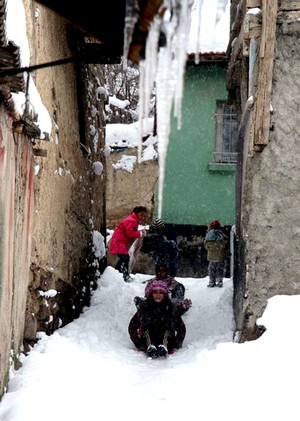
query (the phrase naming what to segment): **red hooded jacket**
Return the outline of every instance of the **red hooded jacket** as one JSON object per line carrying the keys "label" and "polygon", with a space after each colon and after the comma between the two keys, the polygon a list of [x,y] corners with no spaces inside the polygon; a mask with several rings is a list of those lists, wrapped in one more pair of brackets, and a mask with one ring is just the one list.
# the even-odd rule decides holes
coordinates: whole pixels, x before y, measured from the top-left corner
{"label": "red hooded jacket", "polygon": [[138,230],[139,222],[139,218],[136,213],[132,212],[131,214],[122,219],[114,231],[110,241],[109,250],[111,254],[128,254],[129,246],[136,238],[140,238],[141,234]]}

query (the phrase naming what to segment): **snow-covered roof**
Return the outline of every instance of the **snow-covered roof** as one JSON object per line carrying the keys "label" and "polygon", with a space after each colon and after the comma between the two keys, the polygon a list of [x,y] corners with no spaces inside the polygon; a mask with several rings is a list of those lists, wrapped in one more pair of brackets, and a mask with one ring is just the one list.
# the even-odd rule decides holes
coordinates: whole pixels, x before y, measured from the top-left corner
{"label": "snow-covered roof", "polygon": [[230,28],[230,0],[195,0],[192,12],[190,37],[188,51],[190,53],[219,53],[226,52],[229,40]]}

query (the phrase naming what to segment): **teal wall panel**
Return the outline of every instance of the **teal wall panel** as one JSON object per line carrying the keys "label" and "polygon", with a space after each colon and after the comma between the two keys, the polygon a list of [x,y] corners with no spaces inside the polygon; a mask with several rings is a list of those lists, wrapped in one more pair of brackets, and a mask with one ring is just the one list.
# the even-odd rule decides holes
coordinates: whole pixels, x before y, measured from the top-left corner
{"label": "teal wall panel", "polygon": [[182,105],[182,126],[180,130],[177,129],[177,120],[172,119],[172,126],[167,155],[162,210],[162,219],[169,223],[193,225],[205,225],[215,218],[220,219],[223,224],[230,225],[234,224],[235,208],[235,166],[223,164],[230,171],[213,171],[210,166],[213,162],[213,156],[215,140],[215,121],[216,99],[227,99],[227,92],[225,86],[226,68],[212,66],[210,67],[187,67],[185,77],[184,97]]}

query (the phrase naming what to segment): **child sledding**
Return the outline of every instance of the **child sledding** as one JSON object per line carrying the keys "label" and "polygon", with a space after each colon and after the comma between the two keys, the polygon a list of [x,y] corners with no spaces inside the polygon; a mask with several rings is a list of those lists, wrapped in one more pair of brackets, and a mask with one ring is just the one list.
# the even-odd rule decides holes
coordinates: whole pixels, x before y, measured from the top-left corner
{"label": "child sledding", "polygon": [[158,281],[153,281],[149,290],[149,296],[140,305],[137,311],[130,321],[128,328],[129,335],[136,348],[146,353],[151,358],[163,357],[164,358],[173,353],[181,347],[186,333],[186,328],[176,305],[172,303],[168,295],[168,290],[164,282]]}
{"label": "child sledding", "polygon": [[155,281],[160,281],[164,283],[168,290],[168,293],[171,300],[177,307],[179,311],[180,315],[184,315],[192,305],[192,300],[185,298],[185,288],[183,284],[179,282],[173,277],[169,275],[169,269],[167,263],[158,263],[155,267],[155,277],[152,278],[146,281],[145,293],[145,298],[141,297],[134,297],[134,302],[139,309],[140,303],[144,301],[150,294],[151,285]]}

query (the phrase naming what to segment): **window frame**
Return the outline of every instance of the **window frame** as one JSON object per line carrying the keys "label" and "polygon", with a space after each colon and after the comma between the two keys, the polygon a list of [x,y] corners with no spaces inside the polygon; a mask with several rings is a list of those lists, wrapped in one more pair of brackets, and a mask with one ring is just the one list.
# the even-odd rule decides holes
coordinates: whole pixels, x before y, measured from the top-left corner
{"label": "window frame", "polygon": [[[235,105],[229,105],[226,100],[216,100],[215,122],[216,126],[215,133],[215,146],[213,155],[214,157],[214,163],[221,164],[236,164],[238,156],[237,147],[237,115]],[[224,132],[227,126],[229,127],[227,140],[229,139],[226,149],[230,150],[224,150],[225,143]],[[233,140],[233,130],[235,130],[235,135]]]}

